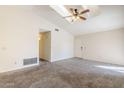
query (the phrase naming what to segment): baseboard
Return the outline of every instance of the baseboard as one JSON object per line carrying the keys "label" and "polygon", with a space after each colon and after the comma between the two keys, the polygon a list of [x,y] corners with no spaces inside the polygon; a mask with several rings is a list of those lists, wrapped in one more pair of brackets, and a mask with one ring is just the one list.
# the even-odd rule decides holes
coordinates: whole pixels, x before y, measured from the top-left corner
{"label": "baseboard", "polygon": [[121,66],[124,66],[123,62],[121,65],[121,62],[117,63],[106,61],[99,60],[93,59],[84,58],[78,57],[74,57],[77,58],[85,60],[98,62],[108,64]]}
{"label": "baseboard", "polygon": [[13,72],[11,73],[15,72],[26,69],[32,67],[39,66],[39,63],[34,64],[25,66],[18,67],[16,68],[3,71],[0,72],[1,73],[7,73],[10,72],[8,73]]}
{"label": "baseboard", "polygon": [[54,60],[50,61],[53,62],[64,60],[72,58],[75,58],[73,57],[68,57],[70,58],[65,58]]}
{"label": "baseboard", "polygon": [[41,61],[46,61],[50,62],[51,61],[41,58],[38,59]]}

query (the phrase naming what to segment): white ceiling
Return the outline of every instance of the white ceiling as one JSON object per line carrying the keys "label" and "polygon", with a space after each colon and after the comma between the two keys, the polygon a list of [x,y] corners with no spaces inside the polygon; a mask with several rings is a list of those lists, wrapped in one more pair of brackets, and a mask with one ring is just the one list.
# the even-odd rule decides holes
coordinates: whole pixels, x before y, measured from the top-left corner
{"label": "white ceiling", "polygon": [[[37,8],[39,15],[46,19],[47,20],[68,31],[75,35],[78,35],[90,33],[103,31],[107,31],[115,29],[124,28],[124,6],[122,5],[118,6],[120,5],[110,5],[98,6],[99,8],[96,13],[91,13],[92,16],[89,16],[86,21],[74,22],[76,23],[71,24],[60,15],[51,8],[49,6],[41,5],[42,6],[38,6],[34,7]],[[92,10],[92,6],[88,6],[91,7]]]}

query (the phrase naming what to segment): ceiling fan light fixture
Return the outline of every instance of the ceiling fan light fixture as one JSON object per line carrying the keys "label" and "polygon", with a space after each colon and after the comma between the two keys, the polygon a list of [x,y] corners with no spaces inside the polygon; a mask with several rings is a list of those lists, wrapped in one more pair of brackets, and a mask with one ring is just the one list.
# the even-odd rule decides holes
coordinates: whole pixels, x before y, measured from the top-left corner
{"label": "ceiling fan light fixture", "polygon": [[68,8],[63,5],[51,5],[49,6],[61,15],[61,16],[71,23],[72,22],[80,20],[86,20],[86,18],[82,16],[81,15],[85,14],[90,11],[88,10],[90,9],[86,9],[82,11],[81,11],[77,8]]}
{"label": "ceiling fan light fixture", "polygon": [[75,16],[72,16],[73,21],[75,18]]}
{"label": "ceiling fan light fixture", "polygon": [[80,19],[79,15],[78,17],[77,15],[76,19]]}

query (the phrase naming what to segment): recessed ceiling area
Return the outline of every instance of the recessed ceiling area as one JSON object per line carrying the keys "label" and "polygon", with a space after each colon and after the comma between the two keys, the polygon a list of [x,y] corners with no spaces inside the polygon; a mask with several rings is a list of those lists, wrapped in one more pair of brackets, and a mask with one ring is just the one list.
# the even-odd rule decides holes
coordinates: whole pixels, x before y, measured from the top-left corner
{"label": "recessed ceiling area", "polygon": [[[39,15],[51,22],[63,29],[70,32],[74,35],[80,35],[84,34],[97,32],[104,31],[109,31],[115,29],[123,28],[124,26],[124,14],[123,9],[124,11],[124,6],[122,5],[101,5],[97,6],[93,5],[83,6],[84,5],[76,6],[78,5],[73,6],[65,5],[65,7],[74,7],[83,9],[83,8],[88,8],[90,9],[90,13],[87,15],[83,15],[87,17],[87,20],[78,22],[71,23],[71,24],[66,20],[62,16],[49,6],[45,6],[45,5],[43,6],[36,6],[36,7],[38,10],[39,11]],[[82,8],[80,7],[84,7]]]}
{"label": "recessed ceiling area", "polygon": [[[79,22],[86,19],[94,16],[99,15],[100,11],[99,10],[99,6],[94,5],[90,6],[86,5],[88,6],[84,5],[86,6],[82,5],[50,5],[50,7],[54,10],[63,18],[65,18],[65,20],[66,20],[70,23],[72,23],[73,21],[73,23],[78,21]],[[82,17],[84,18],[79,18]]]}

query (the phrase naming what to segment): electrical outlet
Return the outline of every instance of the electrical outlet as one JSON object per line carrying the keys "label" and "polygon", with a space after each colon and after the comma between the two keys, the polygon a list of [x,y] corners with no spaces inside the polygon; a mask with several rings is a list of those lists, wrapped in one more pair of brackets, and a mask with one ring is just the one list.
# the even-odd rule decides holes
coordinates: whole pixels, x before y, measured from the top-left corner
{"label": "electrical outlet", "polygon": [[83,50],[83,46],[81,46],[81,50]]}
{"label": "electrical outlet", "polygon": [[15,60],[14,64],[16,65],[17,63]]}
{"label": "electrical outlet", "polygon": [[1,48],[4,52],[6,49],[6,47],[4,46]]}

